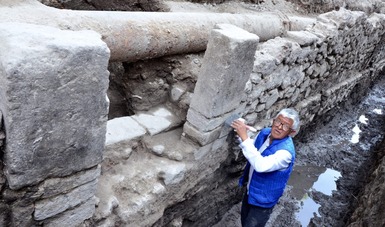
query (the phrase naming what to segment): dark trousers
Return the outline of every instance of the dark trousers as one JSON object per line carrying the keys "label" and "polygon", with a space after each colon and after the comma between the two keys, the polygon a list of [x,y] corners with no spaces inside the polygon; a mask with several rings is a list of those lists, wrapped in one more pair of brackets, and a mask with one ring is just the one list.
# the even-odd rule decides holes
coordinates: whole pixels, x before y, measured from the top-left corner
{"label": "dark trousers", "polygon": [[264,208],[248,204],[248,197],[247,192],[245,192],[242,203],[241,212],[241,219],[242,227],[264,227],[266,223],[269,219],[271,212],[272,214],[273,207],[271,208]]}

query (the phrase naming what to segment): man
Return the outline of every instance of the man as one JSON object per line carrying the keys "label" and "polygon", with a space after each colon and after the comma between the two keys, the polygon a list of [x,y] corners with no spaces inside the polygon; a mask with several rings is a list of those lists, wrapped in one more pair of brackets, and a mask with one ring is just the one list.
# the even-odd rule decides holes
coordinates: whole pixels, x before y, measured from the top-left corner
{"label": "man", "polygon": [[249,138],[247,132],[248,126],[241,120],[234,120],[231,125],[239,136],[241,141],[240,146],[244,155],[248,161],[243,174],[239,182],[241,186],[247,185],[247,189],[242,202],[241,215],[242,227],[263,227],[267,222],[274,207],[283,193],[293,167],[295,158],[295,148],[291,137],[298,133],[300,122],[298,114],[295,110],[289,108],[281,110],[273,121],[272,127],[263,129],[259,133],[254,141]]}

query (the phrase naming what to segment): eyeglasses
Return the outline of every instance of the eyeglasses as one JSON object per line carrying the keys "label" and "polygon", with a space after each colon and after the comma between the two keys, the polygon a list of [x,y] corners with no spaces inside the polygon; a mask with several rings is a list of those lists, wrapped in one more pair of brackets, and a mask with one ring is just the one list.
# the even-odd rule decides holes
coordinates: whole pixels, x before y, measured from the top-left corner
{"label": "eyeglasses", "polygon": [[278,127],[280,127],[282,125],[283,132],[284,131],[288,131],[292,128],[287,124],[285,124],[281,122],[278,118],[277,118],[273,120],[273,124]]}

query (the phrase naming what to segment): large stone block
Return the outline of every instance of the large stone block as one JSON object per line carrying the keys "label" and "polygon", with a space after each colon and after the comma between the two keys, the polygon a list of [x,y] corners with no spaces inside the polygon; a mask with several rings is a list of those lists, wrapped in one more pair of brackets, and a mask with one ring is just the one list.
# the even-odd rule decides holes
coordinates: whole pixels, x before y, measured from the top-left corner
{"label": "large stone block", "polygon": [[81,226],[84,220],[91,218],[93,214],[95,211],[95,202],[93,198],[92,198],[80,205],[71,210],[69,210],[44,222],[44,226],[50,227],[65,226]]}
{"label": "large stone block", "polygon": [[152,109],[147,112],[140,112],[133,116],[131,117],[135,120],[141,125],[144,126],[151,136],[155,135],[163,131],[166,131],[181,124],[182,120],[173,113],[173,112],[166,108],[162,106],[160,106]]}
{"label": "large stone block", "polygon": [[65,210],[73,208],[86,201],[93,197],[96,191],[97,180],[87,183],[76,188],[66,194],[62,194],[57,196],[46,199],[40,200],[35,203],[35,207],[34,218],[37,220],[43,220],[54,216],[65,211]]}
{"label": "large stone block", "polygon": [[51,178],[44,181],[38,188],[38,192],[33,196],[41,198],[47,198],[59,195],[60,194],[65,193],[72,190],[77,187],[92,181],[96,180],[100,175],[101,169],[100,164],[99,166],[83,171],[79,172],[68,177],[60,178]]}
{"label": "large stone block", "polygon": [[184,126],[184,128],[183,128],[185,133],[194,140],[198,142],[201,146],[203,146],[214,141],[214,140],[218,138],[223,128],[219,127],[214,130],[207,132],[201,132],[197,129],[187,122]]}
{"label": "large stone block", "polygon": [[64,31],[50,27],[27,24],[13,23],[1,23],[0,28],[0,109],[3,113],[4,123],[7,135],[4,159],[6,165],[5,170],[10,188],[18,189],[24,186],[38,183],[48,177],[64,176],[96,165],[101,162],[105,142],[106,126],[108,110],[108,100],[106,94],[109,73],[107,69],[110,53],[106,45],[101,39],[100,35],[92,31]]}
{"label": "large stone block", "polygon": [[127,117],[121,117],[110,120],[107,123],[106,142],[106,146],[107,146],[125,141],[136,139],[146,134],[146,129],[142,126],[130,116],[125,116]]}
{"label": "large stone block", "polygon": [[212,118],[231,111],[237,107],[241,100],[245,85],[250,76],[253,67],[254,57],[259,39],[257,36],[235,26],[226,24],[222,24],[217,26],[212,31],[205,54],[201,72],[195,87],[194,93],[190,107],[203,115],[207,118]]}
{"label": "large stone block", "polygon": [[[189,123],[198,129],[202,132],[207,132],[215,129],[224,123],[224,119],[227,119],[223,117],[211,118],[206,118],[205,116],[198,112],[193,109],[190,108],[187,115],[187,119]],[[227,115],[230,116],[230,114]]]}

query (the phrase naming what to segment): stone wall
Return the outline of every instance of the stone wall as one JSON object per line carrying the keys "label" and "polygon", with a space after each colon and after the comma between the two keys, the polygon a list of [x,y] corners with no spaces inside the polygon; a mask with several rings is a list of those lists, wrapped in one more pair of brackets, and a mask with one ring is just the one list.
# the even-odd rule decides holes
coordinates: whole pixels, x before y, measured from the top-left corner
{"label": "stone wall", "polygon": [[[247,85],[243,102],[246,106],[244,113],[249,119],[251,123],[255,123],[256,116],[251,116],[258,114],[259,119],[264,118],[269,119],[272,114],[266,111],[277,101],[291,106],[298,105],[298,109],[302,109],[302,106],[308,106],[312,103],[318,103],[312,115],[321,109],[322,114],[346,97],[354,86],[358,89],[367,86],[362,83],[362,78],[367,78],[365,74],[370,73],[366,68],[374,67],[379,68],[372,62],[378,62],[382,56],[380,46],[375,49],[376,45],[382,37],[382,33],[377,33],[376,28],[381,26],[381,15],[374,14],[368,18],[363,12],[355,12],[345,16],[353,17],[345,22],[338,22],[346,15],[338,16],[330,13],[319,16],[317,24],[304,31],[288,31],[286,37],[273,39],[260,44],[257,51],[255,65]],[[162,58],[162,62],[151,60],[128,64],[124,64],[125,70],[111,80],[123,86],[121,91],[130,105],[130,109],[134,112],[147,110],[154,106],[166,103],[183,109],[185,113],[180,116],[185,117],[191,97],[202,63],[203,55],[195,54],[191,55]],[[303,117],[311,121],[314,116]],[[341,95],[333,97],[334,91]],[[330,25],[334,21],[339,21],[334,25]],[[340,14],[347,11],[341,9]],[[366,35],[373,32],[374,36]],[[343,88],[351,86],[349,90]],[[267,114],[260,114],[263,110]],[[347,94],[342,94],[344,90]]]}
{"label": "stone wall", "polygon": [[384,34],[377,29],[384,26],[383,15],[374,14],[369,17],[362,12],[354,12],[341,9],[341,10],[320,15],[314,25],[303,31],[295,32],[287,32],[287,37],[272,39],[260,45],[257,51],[255,65],[246,89],[247,96],[245,102],[246,119],[252,123],[259,119],[270,119],[280,109],[285,106],[294,106],[300,113],[304,125],[311,122],[315,116],[323,114],[346,99],[354,89],[363,90],[377,75],[377,71],[382,69],[383,65],[382,40]]}
{"label": "stone wall", "polygon": [[[107,125],[107,141],[111,141],[123,132],[128,132],[118,141],[114,141],[108,144],[102,169],[101,182],[97,196],[101,199],[92,222],[102,225],[112,225],[116,222],[131,226],[141,225],[146,226],[163,226],[167,225],[206,226],[213,224],[235,203],[239,201],[241,192],[237,186],[237,180],[244,163],[238,149],[232,149],[231,130],[223,124],[228,117],[235,113],[245,118],[250,125],[261,128],[270,124],[271,120],[281,108],[289,106],[300,110],[303,126],[308,125],[348,99],[361,99],[384,66],[383,37],[384,16],[380,14],[367,15],[362,12],[353,12],[342,9],[318,16],[316,23],[303,31],[289,32],[283,37],[278,37],[258,44],[252,69],[243,56],[247,56],[247,48],[240,51],[232,45],[227,44],[228,40],[246,46],[246,41],[223,32],[220,39],[213,32],[204,56],[198,54],[176,57],[174,62],[167,58],[163,59],[164,67],[155,64],[152,60],[129,64],[125,64],[125,71],[121,76],[124,86],[132,88],[123,91],[128,99],[135,99],[132,108],[134,115],[110,120]],[[175,65],[184,62],[190,66],[184,77],[177,73],[182,68]],[[198,80],[193,90],[189,83],[194,80]],[[179,114],[179,106],[186,106],[187,100],[187,108]],[[186,84],[175,78],[189,78]],[[143,82],[139,89],[138,83],[130,84],[134,80]],[[156,90],[163,93],[156,93],[155,97],[150,95]],[[143,214],[147,217],[146,221],[142,220]],[[132,125],[130,131],[125,125]],[[249,69],[250,77],[245,77]],[[169,122],[162,126],[159,122]],[[225,26],[221,29],[231,29]],[[138,93],[131,93],[134,89]],[[187,96],[191,99],[182,99]]]}
{"label": "stone wall", "polygon": [[[143,95],[129,96],[149,103],[143,109],[133,109],[134,115],[115,118],[107,121],[107,66],[110,51],[95,32],[69,32],[42,26],[2,23],[0,27],[0,107],[6,139],[0,156],[4,164],[0,176],[0,225],[30,226],[35,225],[53,226],[58,224],[72,226],[82,223],[91,226],[150,226],[213,225],[239,198],[240,192],[236,183],[244,162],[238,149],[232,149],[232,130],[224,125],[225,119],[236,113],[245,118],[250,125],[261,128],[270,124],[270,120],[283,107],[291,106],[300,111],[303,124],[307,125],[353,95],[359,98],[376,78],[384,66],[383,39],[385,16],[381,14],[368,15],[341,9],[318,16],[317,22],[303,31],[289,32],[285,35],[260,43],[257,36],[230,25],[220,24],[212,31],[204,57],[200,54],[178,57],[190,62],[192,76],[186,80],[182,76],[169,78],[157,75],[165,72],[160,70],[152,74],[140,74],[140,79],[151,79],[152,83],[136,84],[147,88],[148,98]],[[164,70],[172,73],[183,67],[174,62],[165,62],[176,67]],[[163,92],[154,94],[160,84]]]}

